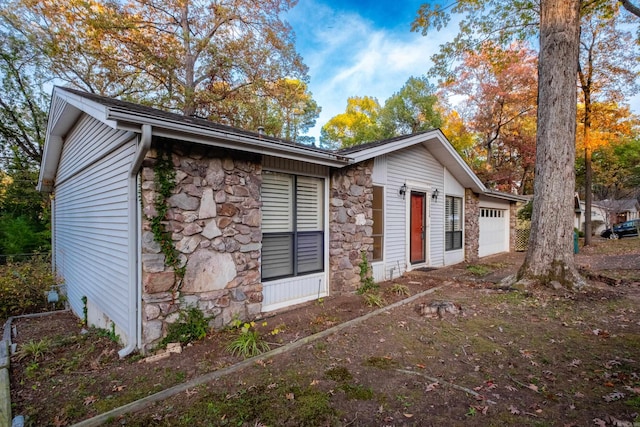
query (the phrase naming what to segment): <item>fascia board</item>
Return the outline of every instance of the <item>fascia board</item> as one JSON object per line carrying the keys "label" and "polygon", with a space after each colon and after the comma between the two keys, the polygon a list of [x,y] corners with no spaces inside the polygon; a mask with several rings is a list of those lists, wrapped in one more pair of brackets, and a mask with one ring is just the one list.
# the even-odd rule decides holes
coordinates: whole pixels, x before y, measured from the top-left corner
{"label": "fascia board", "polygon": [[437,131],[433,131],[431,132],[415,135],[386,144],[357,152],[351,154],[354,162],[357,163],[386,154],[400,150],[422,142],[427,139],[433,138]]}
{"label": "fascia board", "polygon": [[310,151],[283,143],[278,143],[273,141],[254,138],[231,132],[171,121],[164,118],[159,118],[146,115],[135,114],[111,107],[108,114],[108,119],[118,122],[118,128],[131,130],[131,123],[138,125],[147,124],[152,126],[154,135],[219,147],[269,155],[333,167],[343,167],[353,162],[351,158],[330,153],[325,153]]}
{"label": "fascia board", "polygon": [[484,197],[494,198],[516,202],[528,202],[530,199],[524,196],[516,195],[507,193],[491,191],[492,190],[487,190],[481,195]]}

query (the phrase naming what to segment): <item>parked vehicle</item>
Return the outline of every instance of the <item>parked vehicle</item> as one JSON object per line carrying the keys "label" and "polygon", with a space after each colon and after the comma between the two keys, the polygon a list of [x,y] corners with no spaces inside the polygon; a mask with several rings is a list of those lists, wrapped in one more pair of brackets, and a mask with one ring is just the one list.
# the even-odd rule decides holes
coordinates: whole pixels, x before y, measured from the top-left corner
{"label": "parked vehicle", "polygon": [[605,230],[601,233],[601,237],[612,239],[616,239],[624,237],[638,236],[638,230],[640,227],[640,219],[636,219],[630,220],[617,225],[614,225],[612,229],[610,228]]}

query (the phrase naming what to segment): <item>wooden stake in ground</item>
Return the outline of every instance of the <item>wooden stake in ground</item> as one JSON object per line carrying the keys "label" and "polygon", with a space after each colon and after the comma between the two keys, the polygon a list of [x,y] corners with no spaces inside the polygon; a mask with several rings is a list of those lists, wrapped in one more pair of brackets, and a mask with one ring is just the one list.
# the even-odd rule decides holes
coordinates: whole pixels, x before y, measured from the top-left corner
{"label": "wooden stake in ground", "polygon": [[580,0],[542,0],[541,5],[537,134],[536,163],[531,233],[527,255],[517,277],[519,283],[526,284],[532,280],[545,284],[556,281],[568,287],[580,287],[584,282],[576,270],[573,257],[573,228],[575,180],[576,87],[579,45],[579,12]]}

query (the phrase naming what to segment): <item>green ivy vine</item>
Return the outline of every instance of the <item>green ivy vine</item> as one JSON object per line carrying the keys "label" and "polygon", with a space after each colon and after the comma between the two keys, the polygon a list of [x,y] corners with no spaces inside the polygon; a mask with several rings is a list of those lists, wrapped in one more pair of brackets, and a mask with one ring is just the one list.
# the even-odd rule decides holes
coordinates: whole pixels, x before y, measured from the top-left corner
{"label": "green ivy vine", "polygon": [[155,241],[160,245],[161,251],[165,257],[165,265],[173,269],[176,276],[176,286],[174,286],[174,293],[178,291],[185,274],[186,266],[180,266],[179,252],[175,248],[170,233],[166,230],[164,222],[169,208],[168,201],[176,185],[175,180],[176,174],[171,157],[171,152],[162,147],[158,149],[157,160],[154,167],[154,181],[156,193],[154,204],[156,214],[153,218],[148,218]]}

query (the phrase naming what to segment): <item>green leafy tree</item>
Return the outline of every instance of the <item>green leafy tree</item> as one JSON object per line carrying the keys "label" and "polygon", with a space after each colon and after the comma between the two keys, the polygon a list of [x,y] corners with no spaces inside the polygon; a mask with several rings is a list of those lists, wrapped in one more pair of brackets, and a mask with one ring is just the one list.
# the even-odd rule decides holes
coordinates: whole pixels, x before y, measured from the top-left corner
{"label": "green leafy tree", "polygon": [[14,156],[27,166],[39,164],[42,156],[46,126],[46,111],[48,107],[49,100],[42,88],[47,78],[40,73],[44,60],[23,37],[17,34],[11,33],[0,27],[0,155],[6,160],[11,160]]}
{"label": "green leafy tree", "polygon": [[429,83],[426,77],[410,77],[401,89],[386,100],[380,114],[380,124],[383,130],[384,137],[391,137],[410,134],[432,129],[439,128],[442,124],[442,119],[436,107],[438,99],[435,93],[435,87]]}
{"label": "green leafy tree", "polygon": [[[295,50],[292,28],[280,17],[296,4],[293,0],[183,1],[132,0],[128,2],[112,2],[67,0],[55,2],[35,2],[28,0],[12,0],[2,12],[5,22],[27,36],[49,59],[49,68],[56,77],[76,87],[92,92],[139,102],[165,109],[208,118],[233,120],[235,126],[251,128],[258,109],[271,102],[286,101],[272,93],[272,83],[287,78],[308,81],[307,68]],[[241,122],[238,117],[246,118],[246,122]]]}
{"label": "green leafy tree", "polygon": [[366,97],[351,97],[347,99],[347,104],[346,111],[333,117],[322,127],[320,140],[322,145],[328,147],[339,147],[344,148],[381,139],[384,134],[379,122],[381,107],[377,100],[372,97],[364,96]]}

